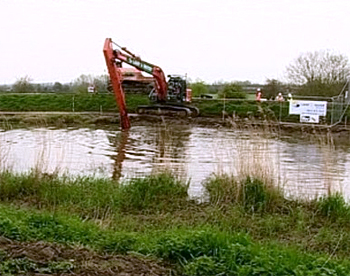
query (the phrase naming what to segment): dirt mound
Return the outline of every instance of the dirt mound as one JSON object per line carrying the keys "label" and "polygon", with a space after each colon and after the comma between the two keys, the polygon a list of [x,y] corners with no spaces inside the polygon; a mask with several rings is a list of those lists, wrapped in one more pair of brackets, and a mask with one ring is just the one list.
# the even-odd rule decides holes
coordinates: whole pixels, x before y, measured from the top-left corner
{"label": "dirt mound", "polygon": [[19,242],[10,240],[0,236],[0,275],[6,274],[19,275],[120,275],[124,276],[135,275],[150,275],[154,276],[161,275],[171,275],[171,270],[160,263],[156,261],[140,257],[117,255],[100,255],[92,251],[85,248],[79,248],[41,242]]}

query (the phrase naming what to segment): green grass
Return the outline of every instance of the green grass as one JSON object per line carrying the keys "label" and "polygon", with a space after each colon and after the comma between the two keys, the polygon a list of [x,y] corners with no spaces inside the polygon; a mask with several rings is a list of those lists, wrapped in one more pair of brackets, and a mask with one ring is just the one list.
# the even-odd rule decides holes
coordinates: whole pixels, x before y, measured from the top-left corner
{"label": "green grass", "polygon": [[[0,111],[59,111],[72,112],[74,107],[74,111],[79,112],[118,112],[118,108],[113,94],[89,94],[85,93],[77,94],[60,94],[56,93],[28,94],[0,94]],[[232,116],[233,114],[242,118],[255,118],[271,120],[275,121],[280,119],[285,122],[299,122],[299,115],[289,115],[289,102],[277,103],[279,102],[265,102],[259,103],[249,100],[228,100],[216,99],[212,100],[196,99],[191,104],[200,109],[200,116],[222,116],[223,111]],[[126,94],[126,105],[129,113],[136,113],[137,106],[151,104],[147,95],[133,94]],[[331,109],[331,105],[329,105],[327,119],[330,123]]]}
{"label": "green grass", "polygon": [[[45,93],[37,94],[10,94],[0,93],[0,111],[59,111],[72,112],[74,107],[74,111],[79,112],[118,112],[118,108],[113,94],[86,94],[88,93],[74,94]],[[299,122],[299,115],[289,115],[289,102],[270,102],[270,101],[258,103],[254,100],[228,100],[224,101],[220,99],[207,100],[203,99],[196,99],[190,104],[200,109],[200,116],[222,116],[224,110],[230,116],[234,115],[243,118],[254,118],[271,120],[273,121],[280,120],[284,122]],[[126,94],[126,105],[129,113],[136,113],[137,106],[151,104],[147,95],[135,94]],[[328,104],[327,121],[330,124],[332,112],[332,105]],[[350,110],[348,110],[346,115],[350,115]]]}
{"label": "green grass", "polygon": [[0,173],[0,200],[9,202],[19,200],[29,202],[34,205],[51,209],[58,206],[90,218],[104,218],[110,214],[114,214],[121,211],[130,212],[137,212],[155,210],[167,210],[180,208],[182,203],[186,203],[188,195],[188,184],[178,180],[170,174],[164,173],[143,178],[135,179],[125,182],[118,182],[112,179],[85,177],[70,178],[68,177],[58,177],[54,175],[47,175],[32,171],[33,172],[22,174],[15,174],[8,172],[4,172]]}
{"label": "green grass", "polygon": [[243,100],[227,101],[225,103],[221,100],[197,100],[193,102],[193,105],[199,108],[201,116],[222,116],[222,111],[226,111],[231,116],[234,112],[238,116],[246,117],[249,112],[253,114],[257,112],[258,108],[256,102],[248,102]]}
{"label": "green grass", "polygon": [[[0,111],[64,111],[69,112],[73,111],[73,104],[75,112],[90,111],[117,112],[118,108],[113,94],[60,94],[49,93],[45,94],[0,94]],[[221,100],[195,100],[192,104],[200,109],[201,116],[221,116],[224,109],[230,116],[234,113],[238,116],[242,117],[253,116],[261,116],[259,106],[255,101],[238,100],[234,101],[225,101],[225,103]],[[150,103],[148,99],[147,95],[126,94],[126,103],[128,112],[132,113],[136,112],[137,105],[146,105]],[[279,114],[280,109],[280,105],[275,103],[263,103],[264,110],[272,110],[275,114]],[[288,103],[283,103],[283,117],[288,115]]]}
{"label": "green grass", "polygon": [[[125,254],[131,251],[161,259],[177,265],[179,270],[191,275],[232,275],[347,275],[350,268],[350,260],[331,258],[323,253],[310,253],[304,252],[294,247],[276,243],[264,243],[253,241],[249,234],[235,232],[235,233],[219,230],[214,227],[205,227],[194,229],[173,229],[162,231],[137,233],[130,231],[118,231],[101,228],[90,222],[83,221],[78,217],[59,214],[52,214],[44,212],[36,212],[30,209],[22,210],[0,204],[0,234],[12,239],[21,241],[36,240],[52,241],[67,244],[81,244],[103,252]],[[6,264],[6,269],[10,269],[12,264]],[[20,265],[31,265],[26,262]]]}
{"label": "green grass", "polygon": [[[73,111],[73,104],[74,106],[74,111],[78,112],[83,111],[95,111],[112,112],[117,112],[117,105],[113,94],[58,94],[48,93],[46,94],[4,94],[0,95],[0,110],[3,111]],[[148,99],[147,95],[135,95],[131,94],[126,96],[127,107],[129,112],[135,112],[138,105],[146,104],[148,103]]]}
{"label": "green grass", "polygon": [[204,183],[209,199],[212,204],[224,205],[231,204],[239,206],[250,212],[268,212],[279,208],[283,208],[283,206],[286,202],[281,191],[273,185],[264,182],[260,179],[248,176],[244,179],[240,180],[228,175],[219,175],[210,178]]}
{"label": "green grass", "polygon": [[337,193],[329,196],[325,196],[321,198],[317,201],[318,208],[321,214],[326,217],[334,221],[339,220],[344,220],[342,219],[349,220],[350,218],[350,210],[349,205],[345,202],[344,198],[341,194]]}
{"label": "green grass", "polygon": [[42,174],[35,171],[27,174],[15,174],[7,171],[0,174],[0,235],[19,241],[36,240],[73,244],[81,244],[102,252],[126,254],[133,252],[161,259],[173,264],[184,274],[189,275],[346,275],[350,269],[348,250],[350,246],[350,207],[339,194],[308,201],[286,200],[279,191],[258,179],[248,177],[240,181],[228,176],[211,177],[205,185],[210,202],[201,203],[188,200],[188,184],[178,180],[174,175],[163,173],[120,183],[110,179],[86,177],[73,178]]}
{"label": "green grass", "polygon": [[188,184],[177,179],[171,174],[162,173],[157,175],[144,178],[131,180],[130,182],[120,186],[120,207],[122,211],[127,211],[131,212],[135,210],[140,211],[151,209],[164,210],[169,210],[175,208],[181,208],[183,204],[187,204],[188,194]]}

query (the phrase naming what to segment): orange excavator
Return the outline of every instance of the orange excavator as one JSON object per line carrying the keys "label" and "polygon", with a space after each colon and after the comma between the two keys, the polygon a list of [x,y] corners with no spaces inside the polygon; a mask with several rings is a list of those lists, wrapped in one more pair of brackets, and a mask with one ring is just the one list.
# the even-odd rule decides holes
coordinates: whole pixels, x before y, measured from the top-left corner
{"label": "orange excavator", "polygon": [[[177,75],[168,75],[168,81],[166,81],[165,75],[160,67],[144,61],[129,51],[125,47],[121,47],[109,38],[106,38],[103,50],[109,74],[116,100],[119,110],[122,129],[130,129],[130,121],[127,112],[125,101],[125,95],[122,84],[123,79],[122,72],[122,64],[125,63],[134,67],[139,70],[147,73],[153,76],[155,85],[149,95],[152,104],[150,105],[139,106],[137,110],[139,114],[178,115],[183,117],[188,116],[194,117],[199,115],[199,110],[195,107],[185,104],[191,102],[191,90],[187,88],[186,79]],[[117,46],[120,49],[114,49],[113,45]]]}

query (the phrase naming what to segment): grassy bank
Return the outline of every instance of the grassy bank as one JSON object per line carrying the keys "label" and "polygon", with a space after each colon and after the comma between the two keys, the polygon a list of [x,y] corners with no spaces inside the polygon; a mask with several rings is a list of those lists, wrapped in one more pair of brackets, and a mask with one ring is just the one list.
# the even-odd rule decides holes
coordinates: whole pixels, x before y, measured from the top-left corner
{"label": "grassy bank", "polygon": [[309,201],[289,200],[284,198],[282,191],[268,183],[252,177],[237,179],[227,175],[214,176],[204,183],[208,201],[201,203],[188,199],[187,184],[168,174],[160,174],[124,182],[117,182],[111,179],[81,178],[61,177],[33,172],[26,174],[16,174],[4,171],[0,175],[0,234],[13,240],[22,241],[40,240],[65,244],[81,244],[101,253],[136,254],[157,258],[182,275],[347,275],[350,270],[350,260],[347,253],[350,243],[350,208],[339,194]]}
{"label": "grassy bank", "polygon": [[[85,93],[77,94],[60,94],[56,93],[28,94],[0,94],[0,111],[33,111],[84,112],[112,112],[117,114],[118,110],[113,94],[89,94]],[[254,118],[266,120],[276,121],[280,120],[284,122],[299,122],[299,115],[289,115],[289,102],[286,101],[281,103],[271,101],[259,103],[254,101],[240,100],[225,100],[220,99],[214,100],[196,99],[191,103],[200,110],[200,116],[221,117],[224,113],[230,116],[237,116],[241,118]],[[133,94],[126,94],[126,104],[129,113],[136,113],[137,106],[150,104],[147,95]],[[329,103],[326,121],[330,123],[332,114],[332,105]],[[335,108],[335,112],[339,112]]]}
{"label": "grassy bank", "polygon": [[[116,102],[113,94],[61,94],[49,93],[43,94],[4,94],[0,95],[0,111],[63,111],[70,112],[74,111],[79,112],[83,111],[112,112],[117,112]],[[138,105],[147,104],[149,98],[145,95],[135,95],[131,94],[126,97],[126,101],[129,112],[135,112]]]}
{"label": "grassy bank", "polygon": [[[49,93],[45,94],[0,94],[0,111],[59,111],[72,112],[73,110],[77,112],[85,111],[108,112],[113,112],[117,113],[117,107],[113,94],[60,94]],[[234,101],[210,100],[194,100],[193,105],[199,108],[201,116],[222,116],[223,111],[230,115],[235,114],[236,116],[245,117],[253,116],[260,117],[267,117],[270,119],[278,118],[281,109],[283,117],[288,116],[288,103],[283,103],[281,107],[279,103],[264,103],[260,105],[253,101],[248,101],[238,100]],[[126,97],[127,108],[130,113],[135,113],[138,105],[150,104],[147,95],[142,95],[128,94]]]}

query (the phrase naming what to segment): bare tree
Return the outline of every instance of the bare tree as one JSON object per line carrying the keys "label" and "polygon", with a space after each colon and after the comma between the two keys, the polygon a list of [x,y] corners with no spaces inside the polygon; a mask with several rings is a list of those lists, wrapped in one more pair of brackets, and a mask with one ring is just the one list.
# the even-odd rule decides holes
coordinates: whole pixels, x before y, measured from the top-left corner
{"label": "bare tree", "polygon": [[28,76],[24,76],[16,80],[16,81],[13,85],[13,91],[17,93],[25,93],[32,92],[34,91],[34,87],[32,83],[33,80]]}
{"label": "bare tree", "polygon": [[94,85],[98,92],[107,92],[108,85],[109,81],[109,76],[107,75],[102,75],[98,76],[90,75],[92,74],[86,75],[83,74],[76,79],[75,79],[71,85],[73,91],[79,93],[87,93],[87,89],[89,85]]}
{"label": "bare tree", "polygon": [[72,86],[72,90],[77,93],[87,93],[87,89],[90,84],[93,84],[93,76],[91,75],[85,75],[83,74],[78,77],[78,78],[74,80],[71,86]]}
{"label": "bare tree", "polygon": [[346,56],[328,51],[318,51],[314,52],[309,52],[302,54],[291,64],[287,68],[287,79],[293,84],[301,86],[300,93],[306,95],[315,95],[332,96],[338,94],[350,75],[350,71],[349,60]]}
{"label": "bare tree", "polygon": [[263,96],[268,99],[273,98],[275,98],[281,91],[281,93],[285,93],[286,91],[285,85],[281,82],[275,79],[268,79],[267,78],[266,83],[264,86],[263,92]]}

